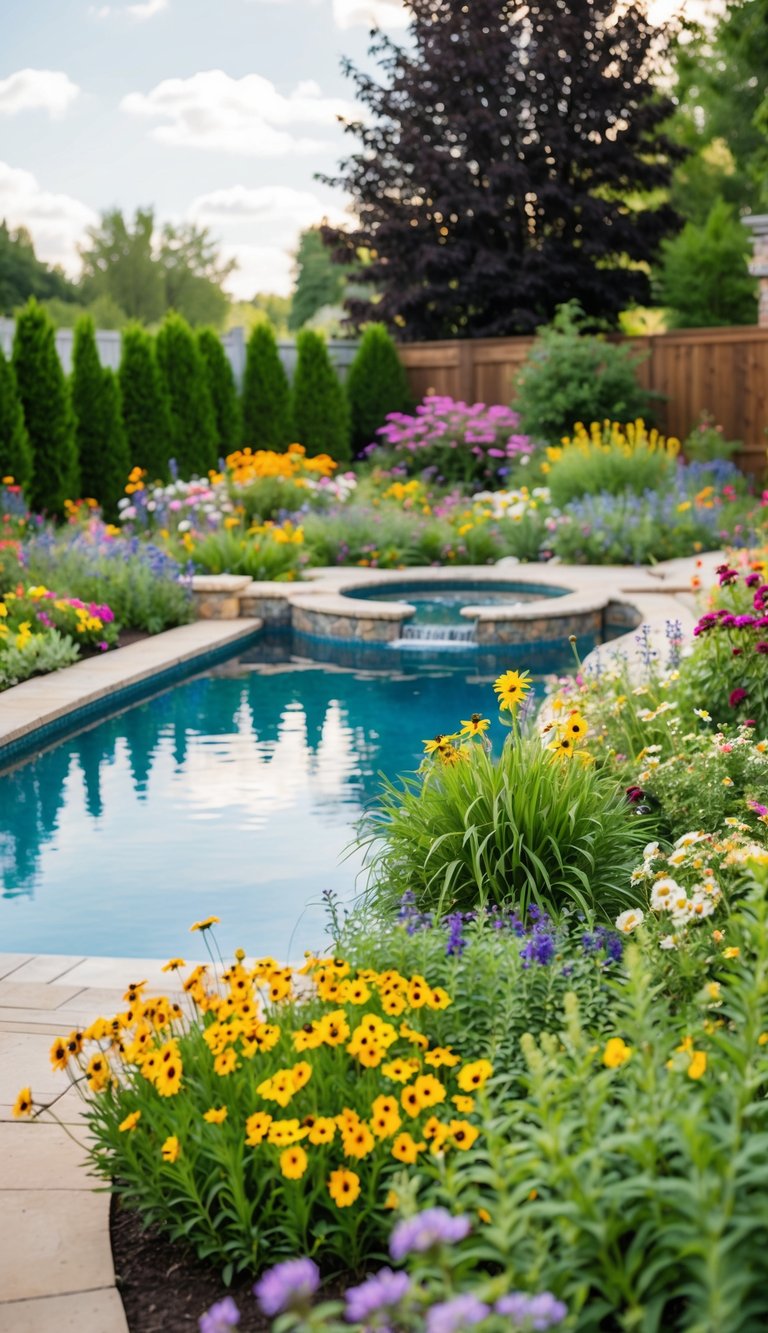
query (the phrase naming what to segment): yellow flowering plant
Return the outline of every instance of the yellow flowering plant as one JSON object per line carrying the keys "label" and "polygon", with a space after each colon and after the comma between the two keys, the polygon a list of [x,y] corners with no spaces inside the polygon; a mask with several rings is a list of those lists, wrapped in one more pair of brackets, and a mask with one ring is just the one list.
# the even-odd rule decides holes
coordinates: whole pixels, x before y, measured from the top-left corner
{"label": "yellow flowering plant", "polygon": [[[151,1223],[194,1246],[201,1258],[215,1259],[227,1275],[297,1251],[355,1265],[377,1248],[386,1232],[386,1200],[393,1175],[404,1170],[430,1175],[445,1169],[449,1160],[473,1149],[477,1136],[475,1105],[494,1068],[484,1058],[462,1059],[440,1036],[452,997],[422,975],[405,976],[393,969],[356,971],[344,959],[310,957],[298,972],[267,957],[248,964],[240,951],[229,967],[199,966],[186,970],[181,958],[169,961],[168,972],[182,982],[180,997],[149,995],[143,980],[127,987],[121,1012],[56,1040],[51,1050],[51,1065],[66,1072],[85,1096],[93,1166]],[[207,939],[217,919],[210,917],[192,927]]]}

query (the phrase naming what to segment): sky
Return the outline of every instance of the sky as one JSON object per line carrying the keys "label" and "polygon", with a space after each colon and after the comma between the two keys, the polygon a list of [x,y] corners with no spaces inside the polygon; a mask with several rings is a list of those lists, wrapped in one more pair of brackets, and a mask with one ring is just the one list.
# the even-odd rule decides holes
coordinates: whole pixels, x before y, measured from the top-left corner
{"label": "sky", "polygon": [[0,218],[30,231],[39,257],[78,276],[78,246],[103,210],[118,207],[131,216],[137,207],[153,206],[158,222],[193,221],[210,229],[225,256],[239,263],[227,286],[236,299],[250,299],[258,290],[288,294],[292,284],[292,257],[300,230],[321,220],[344,221],[347,202],[342,192],[317,183],[315,172],[334,173],[339,160],[355,143],[344,135],[336,116],[355,114],[352,83],[340,73],[342,55],[364,64],[372,21],[396,33],[407,24],[402,0],[37,0],[6,0],[0,56]]}

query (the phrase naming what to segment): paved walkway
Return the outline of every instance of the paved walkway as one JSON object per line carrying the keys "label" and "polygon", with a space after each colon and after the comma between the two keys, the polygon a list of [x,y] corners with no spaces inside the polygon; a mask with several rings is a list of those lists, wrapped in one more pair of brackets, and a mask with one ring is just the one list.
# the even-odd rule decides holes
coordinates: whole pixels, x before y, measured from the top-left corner
{"label": "paved walkway", "polygon": [[83,1151],[65,1130],[45,1116],[33,1121],[12,1121],[11,1108],[20,1089],[30,1084],[35,1102],[55,1101],[51,1110],[81,1144],[86,1140],[79,1093],[69,1085],[66,1074],[52,1072],[48,1055],[54,1039],[87,1024],[100,1015],[110,1016],[123,1006],[123,995],[129,981],[147,979],[151,987],[168,994],[168,977],[157,960],[0,954],[0,1333],[128,1333],[122,1303],[116,1287],[109,1232],[109,1196],[87,1172]]}

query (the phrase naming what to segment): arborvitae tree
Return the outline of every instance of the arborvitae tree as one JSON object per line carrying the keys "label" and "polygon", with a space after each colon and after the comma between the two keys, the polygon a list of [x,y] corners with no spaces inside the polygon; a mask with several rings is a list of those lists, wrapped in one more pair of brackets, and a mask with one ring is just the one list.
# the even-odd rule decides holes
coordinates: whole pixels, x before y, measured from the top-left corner
{"label": "arborvitae tree", "polygon": [[23,410],[19,399],[13,367],[5,357],[0,346],[0,478],[10,475],[21,488],[28,488],[32,475],[33,460],[31,447],[24,420]]}
{"label": "arborvitae tree", "polygon": [[621,0],[532,0],[523,7],[510,0],[411,0],[408,44],[401,48],[379,31],[370,50],[382,69],[381,80],[345,61],[368,116],[345,127],[362,145],[327,182],[351,193],[359,218],[356,230],[322,229],[338,260],[353,260],[362,249],[372,260],[353,275],[381,293],[381,300],[347,299],[352,322],[380,319],[404,341],[527,333],[552,315],[557,303],[576,297],[587,314],[613,320],[628,304],[649,302],[648,266],[664,236],[679,224],[673,209],[657,201],[683,152],[658,129],[672,111],[672,100],[658,93],[650,79],[661,53],[661,30],[648,22],[644,0],[626,6]]}
{"label": "arborvitae tree", "polygon": [[658,283],[659,298],[670,310],[672,326],[680,328],[712,327],[755,323],[757,318],[757,282],[747,271],[751,247],[746,229],[724,201],[720,200],[713,205],[703,226],[688,222],[680,234],[662,247],[663,260]]}
{"label": "arborvitae tree", "polygon": [[215,416],[208,385],[205,365],[190,327],[182,317],[173,312],[166,317],[157,336],[157,358],[167,389],[170,409],[171,441],[170,456],[175,460],[180,476],[204,475],[216,465],[218,458]]}
{"label": "arborvitae tree", "polygon": [[325,340],[317,332],[306,329],[299,332],[296,339],[297,363],[293,384],[293,411],[298,440],[310,454],[327,453],[339,462],[350,458],[350,431],[349,408],[345,393],[329,357]]}
{"label": "arborvitae tree", "polygon": [[35,300],[31,300],[18,316],[13,347],[13,365],[33,457],[33,471],[28,496],[32,509],[54,515],[63,515],[65,499],[78,497],[80,482],[73,413],[67,384],[56,349],[54,327],[48,315]]}
{"label": "arborvitae tree", "polygon": [[76,435],[80,462],[82,494],[98,501],[106,517],[113,519],[117,514],[117,503],[123,494],[131,464],[122,419],[118,384],[112,371],[101,368],[93,322],[88,315],[78,321],[74,333],[71,393],[76,425]]}
{"label": "arborvitae tree", "polygon": [[152,337],[139,325],[129,325],[123,332],[121,360],[118,373],[122,400],[122,413],[127,439],[130,465],[145,469],[150,480],[168,481],[169,475],[169,459],[171,455],[171,430],[170,413],[166,386],[158,366]]}
{"label": "arborvitae tree", "polygon": [[274,331],[268,323],[264,322],[255,326],[248,340],[242,399],[243,443],[254,448],[284,449],[292,440],[294,428],[291,413],[291,393],[288,379],[280,358]]}
{"label": "arborvitae tree", "polygon": [[404,368],[398,356],[395,344],[383,324],[370,324],[364,331],[360,345],[349,369],[346,384],[346,391],[350,407],[353,448],[357,451],[376,440],[376,432],[390,412],[407,412],[413,407],[413,399]]}
{"label": "arborvitae tree", "polygon": [[217,430],[217,441],[219,452],[225,455],[236,449],[240,443],[241,429],[239,402],[232,368],[218,334],[213,329],[202,329],[197,336],[199,349],[206,366],[209,387],[215,415]]}

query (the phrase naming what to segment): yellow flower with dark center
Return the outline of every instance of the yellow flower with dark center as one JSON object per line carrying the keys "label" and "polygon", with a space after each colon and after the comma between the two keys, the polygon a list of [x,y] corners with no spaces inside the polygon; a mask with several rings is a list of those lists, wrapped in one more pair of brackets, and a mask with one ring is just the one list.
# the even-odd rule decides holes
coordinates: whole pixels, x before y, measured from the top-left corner
{"label": "yellow flower with dark center", "polygon": [[565,723],[561,723],[559,728],[561,732],[572,740],[577,740],[584,736],[588,730],[588,725],[585,720],[576,709],[569,716]]}
{"label": "yellow flower with dark center", "polygon": [[212,915],[200,921],[195,922],[190,928],[190,933],[209,930],[214,925],[220,923],[220,919],[216,916]]}
{"label": "yellow flower with dark center", "polygon": [[322,1028],[320,1022],[315,1021],[306,1023],[301,1029],[293,1033],[292,1039],[294,1047],[297,1052],[316,1049],[323,1044]]}
{"label": "yellow flower with dark center", "polygon": [[360,1181],[358,1176],[355,1172],[342,1168],[332,1171],[328,1181],[328,1191],[331,1198],[338,1207],[346,1207],[352,1205],[360,1195]]}
{"label": "yellow flower with dark center", "polygon": [[176,1136],[169,1136],[164,1142],[161,1148],[161,1153],[163,1160],[169,1163],[175,1163],[179,1158],[181,1151],[180,1143]]}
{"label": "yellow flower with dark center", "polygon": [[214,1072],[221,1077],[229,1075],[236,1070],[239,1066],[236,1053],[230,1046],[215,1057],[214,1062]]}
{"label": "yellow flower with dark center", "polygon": [[448,1127],[450,1136],[457,1148],[465,1151],[472,1147],[479,1134],[478,1129],[465,1120],[452,1120]]}
{"label": "yellow flower with dark center", "polygon": [[461,720],[461,727],[460,736],[467,737],[482,736],[490,726],[490,720],[482,717],[480,714],[474,713],[469,720]]}
{"label": "yellow flower with dark center", "polygon": [[319,1026],[322,1036],[323,1043],[333,1047],[341,1044],[350,1036],[350,1029],[343,1009],[337,1009],[325,1015],[319,1022]]}
{"label": "yellow flower with dark center", "polygon": [[358,1125],[349,1131],[342,1131],[342,1139],[343,1149],[346,1156],[361,1159],[367,1156],[375,1146],[375,1139],[368,1126],[364,1121],[360,1121]]}
{"label": "yellow flower with dark center", "polygon": [[469,1114],[474,1110],[475,1104],[474,1098],[464,1095],[459,1094],[452,1097],[451,1100],[458,1111],[462,1114]]}
{"label": "yellow flower with dark center", "polygon": [[423,1007],[427,1002],[430,989],[424,977],[418,975],[414,975],[409,982],[406,994],[408,1006],[415,1009]]}
{"label": "yellow flower with dark center", "polygon": [[530,675],[527,671],[521,673],[514,670],[510,670],[497,678],[493,687],[498,697],[500,711],[515,711],[531,688]]}
{"label": "yellow flower with dark center", "polygon": [[432,740],[423,740],[424,751],[425,755],[430,755],[441,752],[451,748],[452,742],[458,738],[458,734],[446,734],[438,733]]}
{"label": "yellow flower with dark center", "polygon": [[118,1128],[119,1132],[127,1132],[133,1130],[139,1122],[142,1114],[141,1110],[135,1110],[127,1115],[119,1125]]}
{"label": "yellow flower with dark center", "polygon": [[298,1118],[282,1120],[273,1120],[268,1131],[268,1141],[272,1144],[279,1147],[291,1146],[307,1136],[309,1132],[307,1128],[300,1125]]}
{"label": "yellow flower with dark center", "polygon": [[248,1146],[258,1146],[267,1135],[272,1123],[272,1117],[269,1113],[261,1112],[257,1112],[248,1117],[246,1124],[246,1142]]}
{"label": "yellow flower with dark center", "polygon": [[181,958],[173,958],[166,963],[161,969],[163,972],[174,971],[186,966],[185,960]]}
{"label": "yellow flower with dark center", "polygon": [[362,1045],[357,1055],[359,1062],[366,1068],[377,1068],[382,1062],[385,1057],[385,1050],[376,1043]]}
{"label": "yellow flower with dark center", "polygon": [[205,1112],[203,1117],[206,1122],[213,1124],[221,1124],[227,1118],[228,1112],[227,1106],[223,1106],[219,1108],[212,1108]]}
{"label": "yellow flower with dark center", "polygon": [[66,1041],[61,1038],[57,1038],[52,1045],[50,1052],[50,1062],[54,1070],[64,1070],[68,1063],[70,1053]]}
{"label": "yellow flower with dark center", "polygon": [[471,1093],[481,1089],[493,1073],[493,1066],[489,1061],[482,1059],[463,1066],[458,1075],[457,1082],[462,1092]]}
{"label": "yellow flower with dark center", "polygon": [[291,1081],[295,1090],[298,1091],[307,1084],[312,1076],[312,1067],[308,1062],[302,1061],[294,1065],[290,1072]]}
{"label": "yellow flower with dark center", "polygon": [[83,1033],[77,1030],[73,1030],[67,1037],[66,1042],[68,1051],[71,1057],[77,1057],[81,1053],[83,1044]]}
{"label": "yellow flower with dark center", "polygon": [[620,1067],[629,1060],[632,1054],[632,1048],[626,1044],[622,1038],[613,1037],[607,1040],[602,1057],[602,1062],[607,1068],[612,1069]]}
{"label": "yellow flower with dark center", "polygon": [[[414,1071],[414,1065],[411,1061],[407,1061],[402,1059],[397,1059],[390,1062],[382,1067],[382,1072],[387,1078],[400,1083],[405,1083],[411,1078]],[[415,1066],[418,1067],[418,1061]]]}
{"label": "yellow flower with dark center", "polygon": [[573,740],[567,734],[559,733],[557,737],[547,748],[552,754],[554,758],[571,758],[575,754],[576,750]]}
{"label": "yellow flower with dark center", "polygon": [[405,1164],[411,1165],[415,1163],[420,1152],[425,1151],[427,1145],[423,1142],[416,1142],[409,1132],[404,1132],[397,1135],[392,1145],[391,1152],[393,1157]]}
{"label": "yellow flower with dark center", "polygon": [[86,1068],[86,1074],[91,1091],[96,1092],[103,1091],[109,1080],[110,1074],[109,1065],[104,1055],[98,1054],[92,1057]]}
{"label": "yellow flower with dark center", "polygon": [[424,1050],[428,1049],[429,1045],[429,1041],[423,1034],[412,1028],[404,1021],[400,1026],[399,1031],[401,1036],[412,1044],[417,1046]]}
{"label": "yellow flower with dark center", "polygon": [[160,1051],[160,1059],[154,1081],[158,1094],[164,1097],[173,1097],[180,1091],[183,1069],[182,1062],[174,1042],[169,1044]]}
{"label": "yellow flower with dark center", "polygon": [[460,1058],[452,1052],[450,1047],[435,1047],[424,1055],[424,1063],[433,1068],[440,1068],[441,1066],[452,1067],[460,1063]]}
{"label": "yellow flower with dark center", "polygon": [[414,1117],[418,1115],[422,1108],[422,1104],[417,1092],[415,1085],[409,1085],[403,1089],[400,1100],[403,1108],[409,1116]]}
{"label": "yellow flower with dark center", "polygon": [[393,989],[382,992],[381,999],[383,1009],[388,1015],[396,1017],[401,1015],[404,1011],[406,1007],[405,998]]}
{"label": "yellow flower with dark center", "polygon": [[33,1108],[33,1101],[30,1087],[24,1087],[18,1094],[12,1109],[12,1114],[13,1118],[18,1119],[31,1116]]}
{"label": "yellow flower with dark center", "polygon": [[437,1105],[445,1100],[446,1093],[444,1085],[432,1074],[426,1074],[418,1077],[413,1085],[417,1096],[424,1109]]}
{"label": "yellow flower with dark center", "polygon": [[371,1109],[371,1126],[375,1135],[379,1138],[391,1137],[399,1128],[402,1122],[399,1113],[397,1099],[391,1096],[381,1095],[374,1100]]}
{"label": "yellow flower with dark center", "polygon": [[336,1132],[336,1123],[331,1117],[317,1117],[309,1128],[308,1139],[313,1146],[319,1146],[330,1144],[334,1139]]}
{"label": "yellow flower with dark center", "polygon": [[442,1010],[450,1006],[453,1002],[450,996],[443,988],[438,986],[431,990],[427,1002],[427,1006],[433,1010]]}
{"label": "yellow flower with dark center", "polygon": [[281,1153],[279,1159],[281,1172],[286,1179],[297,1180],[304,1176],[308,1163],[307,1155],[303,1148],[295,1146],[286,1149]]}

